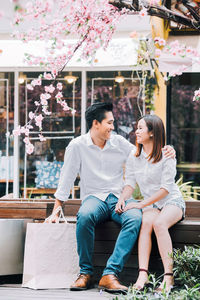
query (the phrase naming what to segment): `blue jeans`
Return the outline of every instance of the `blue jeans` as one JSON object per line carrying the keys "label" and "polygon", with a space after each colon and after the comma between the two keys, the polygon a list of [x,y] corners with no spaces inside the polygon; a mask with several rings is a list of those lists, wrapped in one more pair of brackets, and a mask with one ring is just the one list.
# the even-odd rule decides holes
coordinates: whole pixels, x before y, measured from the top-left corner
{"label": "blue jeans", "polygon": [[[106,267],[104,270],[103,275],[112,274],[118,275],[122,271],[123,267],[129,256],[139,233],[142,217],[142,211],[138,209],[131,209],[121,214],[117,214],[115,211],[115,207],[118,200],[116,196],[111,193],[107,198],[103,201],[93,196],[89,196],[83,201],[81,206],[77,215],[77,228],[76,232],[77,238],[77,246],[79,258],[80,273],[93,274],[92,258],[93,254],[95,234],[95,226],[107,220],[112,220],[121,225],[121,230],[116,241],[113,253],[108,260]],[[135,201],[135,200],[130,199],[125,202]]]}

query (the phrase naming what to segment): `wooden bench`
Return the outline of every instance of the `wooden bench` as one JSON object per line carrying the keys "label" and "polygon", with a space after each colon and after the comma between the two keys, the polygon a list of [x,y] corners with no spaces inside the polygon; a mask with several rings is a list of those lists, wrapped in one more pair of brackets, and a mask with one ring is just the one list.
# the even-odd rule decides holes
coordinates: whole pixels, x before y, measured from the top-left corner
{"label": "wooden bench", "polygon": [[[109,257],[112,253],[114,246],[120,230],[120,226],[111,221],[109,221],[96,228],[94,255],[95,278],[99,278],[104,268]],[[174,248],[178,248],[183,249],[185,245],[189,245],[200,244],[200,220],[194,219],[185,219],[185,220],[177,224],[170,229],[170,232]],[[125,266],[122,273],[121,273],[120,277],[123,282],[130,283],[136,280],[138,272],[138,259],[137,242],[133,249],[128,261]],[[163,273],[162,265],[160,257],[158,251],[156,239],[153,234],[152,252],[151,254],[149,270],[154,273],[156,273],[159,275]]]}
{"label": "wooden bench", "polygon": [[[171,228],[170,232],[172,239],[174,248],[179,248],[183,249],[185,245],[189,245],[200,244],[200,201],[186,201],[186,218]],[[0,202],[0,218],[15,218],[32,219],[42,221],[51,214],[54,203],[54,200],[28,200],[30,201],[23,200],[19,201],[6,199]],[[94,254],[94,258],[93,258],[95,270],[95,280],[99,279],[107,260],[112,253],[116,240],[120,230],[120,226],[112,221],[108,221],[96,227]],[[138,267],[137,252],[137,244],[136,244],[127,263],[126,264],[122,273],[121,278],[123,282],[128,284],[136,279]],[[158,252],[155,236],[153,236],[153,245],[150,263],[150,271],[160,274],[163,272],[160,258]],[[64,213],[67,217],[71,218],[72,222],[76,222],[76,215],[80,206],[81,202],[80,200],[68,200],[64,205]]]}
{"label": "wooden bench", "polygon": [[[170,234],[172,238],[173,247],[183,249],[185,245],[189,245],[200,244],[200,201],[194,201],[186,201],[186,218],[182,221],[173,226],[170,230]],[[114,246],[120,230],[120,226],[112,221],[108,221],[103,224],[97,226],[96,230],[95,235],[94,258],[93,258],[95,274],[95,278],[97,281],[100,277],[108,259],[113,252]],[[128,284],[136,280],[137,275],[138,271],[138,259],[137,242],[131,254],[129,259],[125,266],[123,271],[120,277],[123,282]],[[160,257],[158,251],[156,239],[153,234],[153,244],[150,262],[150,271],[155,272],[159,275],[163,273],[162,265]],[[78,211],[80,202],[76,200],[68,200],[64,207],[64,211],[66,216],[75,216]]]}

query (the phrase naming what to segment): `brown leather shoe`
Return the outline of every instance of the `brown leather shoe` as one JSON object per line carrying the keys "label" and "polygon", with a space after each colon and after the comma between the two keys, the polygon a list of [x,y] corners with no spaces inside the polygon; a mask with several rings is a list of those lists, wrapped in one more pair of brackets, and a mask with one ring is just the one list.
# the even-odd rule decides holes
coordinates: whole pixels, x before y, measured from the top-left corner
{"label": "brown leather shoe", "polygon": [[70,286],[70,290],[73,291],[77,291],[86,290],[90,288],[91,288],[92,284],[92,279],[90,274],[79,274],[79,275],[75,282]]}
{"label": "brown leather shoe", "polygon": [[106,291],[112,293],[121,293],[126,294],[128,290],[128,287],[125,286],[120,283],[117,277],[113,274],[107,274],[109,275],[102,276],[101,281],[100,279],[98,288]]}

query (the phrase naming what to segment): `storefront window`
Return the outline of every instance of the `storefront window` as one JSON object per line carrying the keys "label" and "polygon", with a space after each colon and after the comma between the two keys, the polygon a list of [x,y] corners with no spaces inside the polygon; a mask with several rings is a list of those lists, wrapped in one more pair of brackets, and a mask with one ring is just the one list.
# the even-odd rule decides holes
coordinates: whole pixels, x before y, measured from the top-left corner
{"label": "storefront window", "polygon": [[5,73],[1,72],[0,75],[0,196],[7,194],[12,191],[13,181],[13,140],[9,134],[13,130],[14,118],[14,73]]}
{"label": "storefront window", "polygon": [[[145,113],[145,105],[143,92],[139,95],[140,85],[140,81],[136,73],[129,71],[124,71],[120,72],[115,71],[102,72],[87,72],[87,106],[88,106],[95,102],[100,102],[104,101],[113,103],[113,112],[115,120],[115,132],[123,136],[127,139],[134,144],[135,142],[135,138],[136,122],[140,115]],[[141,80],[141,72],[140,74],[140,78]]]}
{"label": "storefront window", "polygon": [[177,155],[177,172],[178,170],[177,179],[182,175],[184,182],[192,181],[192,185],[196,186],[200,186],[200,116],[200,102],[193,102],[194,91],[199,89],[199,83],[200,73],[184,73],[183,75],[175,77],[171,80],[171,85],[169,88],[169,94],[171,95],[168,100],[168,142],[174,145]]}
{"label": "storefront window", "polygon": [[[26,198],[30,197],[35,198],[41,197],[45,198],[50,197],[54,194],[57,187],[61,168],[63,164],[65,149],[66,147],[73,138],[80,135],[81,131],[81,72],[65,72],[58,81],[63,83],[63,98],[71,108],[75,109],[76,113],[72,114],[63,110],[59,104],[57,104],[55,98],[49,100],[49,109],[52,113],[51,115],[46,117],[43,122],[43,135],[46,139],[46,141],[40,143],[38,136],[38,127],[34,126],[31,133],[30,138],[35,148],[34,153],[30,155],[26,155],[25,150],[25,146],[21,137],[20,144],[20,176],[21,180],[20,185],[20,196]],[[27,122],[29,112],[35,110],[34,102],[39,98],[43,88],[38,86],[32,91],[26,89],[26,84],[31,82],[32,79],[38,77],[39,73],[24,73],[19,76],[25,80],[20,83],[20,123],[21,125]],[[41,85],[49,85],[49,81],[43,81]],[[75,197],[79,197],[79,193],[76,193]],[[75,184],[78,185],[78,178]]]}

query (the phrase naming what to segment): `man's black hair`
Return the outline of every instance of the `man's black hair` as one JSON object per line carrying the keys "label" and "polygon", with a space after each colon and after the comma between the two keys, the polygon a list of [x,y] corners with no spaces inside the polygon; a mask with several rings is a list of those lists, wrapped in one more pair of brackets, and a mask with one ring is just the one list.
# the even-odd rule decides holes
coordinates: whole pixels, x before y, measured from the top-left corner
{"label": "man's black hair", "polygon": [[99,102],[95,103],[86,109],[85,116],[88,128],[91,129],[93,122],[93,120],[96,120],[101,123],[104,118],[105,120],[105,113],[108,112],[112,112],[113,107],[112,103],[103,102]]}

